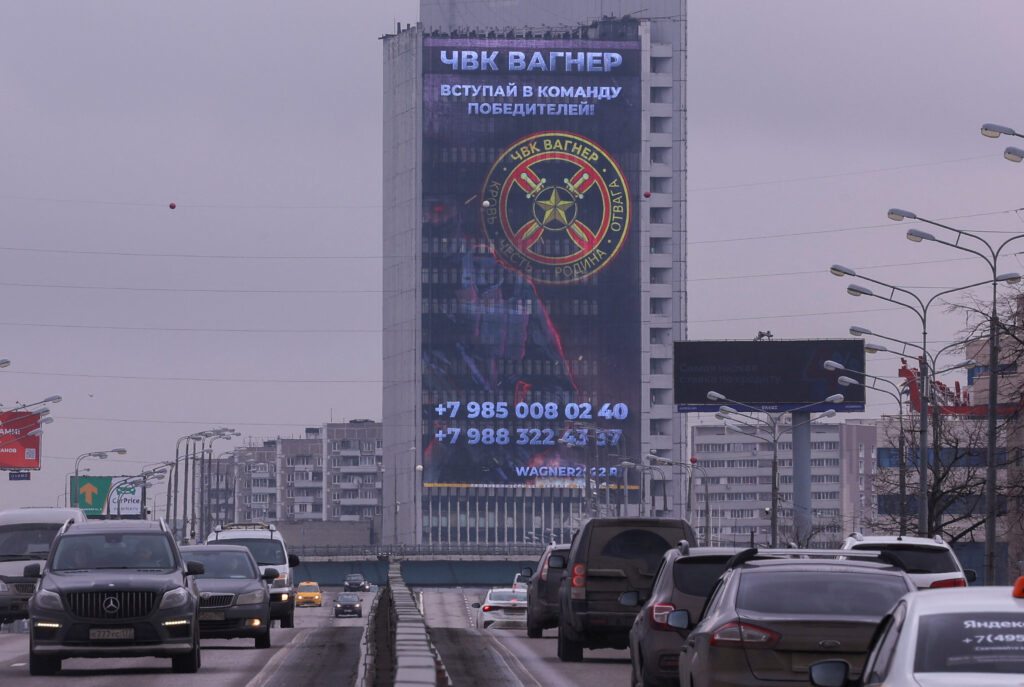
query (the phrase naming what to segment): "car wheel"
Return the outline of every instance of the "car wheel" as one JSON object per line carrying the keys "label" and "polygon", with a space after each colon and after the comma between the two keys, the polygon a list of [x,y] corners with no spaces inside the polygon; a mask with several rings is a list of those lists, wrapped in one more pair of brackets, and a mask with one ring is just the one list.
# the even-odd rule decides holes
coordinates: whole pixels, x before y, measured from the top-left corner
{"label": "car wheel", "polygon": [[294,628],[294,611],[286,616],[280,619],[280,628]]}
{"label": "car wheel", "polygon": [[559,659],[564,662],[578,662],[582,661],[582,655],[583,647],[582,643],[570,637],[568,628],[560,622],[559,627],[557,649],[557,654]]}
{"label": "car wheel", "polygon": [[176,673],[194,673],[198,671],[201,665],[200,645],[199,645],[198,637],[194,642],[192,650],[187,654],[172,657],[172,670]]}
{"label": "car wheel", "polygon": [[541,638],[543,634],[543,629],[540,625],[535,623],[531,617],[528,608],[526,622],[527,638]]}
{"label": "car wheel", "polygon": [[29,657],[29,669],[30,675],[37,676],[44,676],[53,675],[60,670],[61,663],[61,659],[41,656],[31,651]]}
{"label": "car wheel", "polygon": [[271,647],[270,634],[269,628],[267,631],[260,635],[255,638],[255,648],[260,649],[267,649]]}

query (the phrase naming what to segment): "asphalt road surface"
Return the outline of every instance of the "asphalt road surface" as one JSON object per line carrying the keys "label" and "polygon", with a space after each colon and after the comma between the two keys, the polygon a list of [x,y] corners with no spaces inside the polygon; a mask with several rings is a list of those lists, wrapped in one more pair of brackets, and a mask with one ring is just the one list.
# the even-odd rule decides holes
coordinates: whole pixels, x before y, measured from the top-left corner
{"label": "asphalt road surface", "polygon": [[[28,671],[28,634],[0,633],[0,686],[11,687],[66,684],[81,687],[253,687],[290,685],[343,687],[355,684],[360,654],[360,643],[367,618],[334,618],[332,601],[338,589],[325,589],[323,607],[296,608],[295,627],[291,629],[272,628],[270,649],[255,649],[253,639],[202,640],[202,666],[197,674],[187,675],[172,673],[170,659],[144,658],[65,659],[58,674],[50,677],[31,677]],[[367,610],[374,595],[361,593]]]}
{"label": "asphalt road surface", "polygon": [[630,662],[628,650],[585,650],[582,663],[563,663],[556,656],[557,629],[546,630],[540,639],[526,638],[525,626],[492,627],[486,630],[476,627],[476,612],[471,603],[482,601],[486,588],[418,589],[422,593],[424,613],[431,636],[455,687],[468,687],[485,684],[491,687],[570,685],[613,687],[617,685],[628,687],[630,679]]}

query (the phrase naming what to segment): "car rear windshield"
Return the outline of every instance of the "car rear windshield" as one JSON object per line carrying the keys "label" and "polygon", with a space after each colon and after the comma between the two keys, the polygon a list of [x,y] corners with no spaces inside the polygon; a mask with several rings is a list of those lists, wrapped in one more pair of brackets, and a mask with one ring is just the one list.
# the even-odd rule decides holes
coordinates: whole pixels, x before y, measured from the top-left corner
{"label": "car rear windshield", "polygon": [[490,601],[509,601],[516,598],[523,598],[511,590],[503,590],[501,591],[491,591],[488,596]]}
{"label": "car rear windshield", "polygon": [[360,598],[358,595],[350,593],[342,593],[337,596],[336,601],[340,603],[360,603]]}
{"label": "car rear windshield", "polygon": [[716,581],[722,574],[730,557],[726,556],[702,557],[688,558],[684,557],[677,559],[673,567],[673,579],[676,589],[684,594],[700,597],[707,597]]}
{"label": "car rear windshield", "polygon": [[906,544],[880,543],[866,543],[856,545],[851,548],[858,550],[871,550],[876,551],[883,550],[891,552],[902,562],[907,572],[917,574],[959,572],[958,566],[954,555],[950,550],[943,547]]}
{"label": "car rear windshield", "polygon": [[742,615],[743,611],[773,615],[873,616],[881,618],[909,590],[903,577],[891,574],[875,574],[858,572],[761,570],[744,573],[739,582],[736,605]]}
{"label": "car rear windshield", "polygon": [[641,527],[619,526],[599,526],[592,529],[588,555],[589,563],[592,568],[614,568],[637,567],[642,570],[655,571],[659,565],[664,552],[684,538],[686,533],[682,527],[664,526]]}
{"label": "car rear windshield", "polygon": [[229,543],[233,545],[242,545],[249,549],[259,565],[285,565],[286,561],[283,547],[280,541],[271,539],[232,539],[224,539],[222,543]]}
{"label": "car rear windshield", "polygon": [[987,613],[980,612],[920,616],[914,667],[914,673],[945,672],[1022,674],[1024,670],[1024,614],[1017,612]]}

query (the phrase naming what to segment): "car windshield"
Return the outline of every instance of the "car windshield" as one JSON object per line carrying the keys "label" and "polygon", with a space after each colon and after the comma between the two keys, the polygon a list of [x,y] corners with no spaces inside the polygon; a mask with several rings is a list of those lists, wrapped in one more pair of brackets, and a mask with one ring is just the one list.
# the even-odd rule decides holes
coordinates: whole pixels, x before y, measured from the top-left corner
{"label": "car windshield", "polygon": [[187,560],[201,562],[206,570],[201,577],[220,579],[254,579],[258,576],[257,571],[250,558],[244,552],[238,551],[231,552],[227,551],[200,551],[192,550],[182,553]]}
{"label": "car windshield", "polygon": [[365,580],[361,574],[351,574],[346,577],[346,582],[362,582]]}
{"label": "car windshield", "polygon": [[53,558],[52,569],[56,571],[77,570],[147,568],[166,569],[174,567],[174,559],[169,540],[161,533],[105,533],[68,536],[59,538]]}
{"label": "car windshield", "polygon": [[1024,674],[1024,617],[1020,612],[939,614],[920,616],[914,667],[914,673],[950,672],[961,673],[989,673]]}
{"label": "car windshield", "polygon": [[285,565],[286,561],[283,547],[280,541],[271,539],[232,539],[228,542],[233,545],[242,545],[249,549],[259,565]]}
{"label": "car windshield", "polygon": [[300,592],[305,592],[310,593],[319,591],[319,586],[315,583],[300,583],[298,590]]}
{"label": "car windshield", "polygon": [[954,554],[947,548],[936,546],[925,546],[909,544],[881,543],[866,543],[853,546],[855,550],[889,551],[899,559],[908,573],[922,574],[927,573],[946,573],[959,571]]}
{"label": "car windshield", "polygon": [[360,601],[360,597],[358,595],[350,593],[342,593],[337,596],[336,601],[342,603],[357,603]]}
{"label": "car windshield", "polygon": [[741,576],[735,605],[742,611],[775,615],[868,616],[882,618],[898,599],[909,591],[903,577],[892,574],[873,574],[864,572],[790,571],[760,569]]}
{"label": "car windshield", "polygon": [[32,556],[39,559],[46,559],[53,540],[61,525],[48,523],[26,523],[0,527],[0,559]]}

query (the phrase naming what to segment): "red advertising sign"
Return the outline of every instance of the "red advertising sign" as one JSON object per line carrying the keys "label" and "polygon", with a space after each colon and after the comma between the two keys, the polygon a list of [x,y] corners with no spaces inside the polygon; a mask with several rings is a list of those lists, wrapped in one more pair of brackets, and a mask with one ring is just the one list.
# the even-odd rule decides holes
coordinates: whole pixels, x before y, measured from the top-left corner
{"label": "red advertising sign", "polygon": [[41,438],[37,436],[26,436],[32,431],[40,427],[40,414],[32,412],[0,412],[0,470],[11,470],[40,469],[40,450]]}

